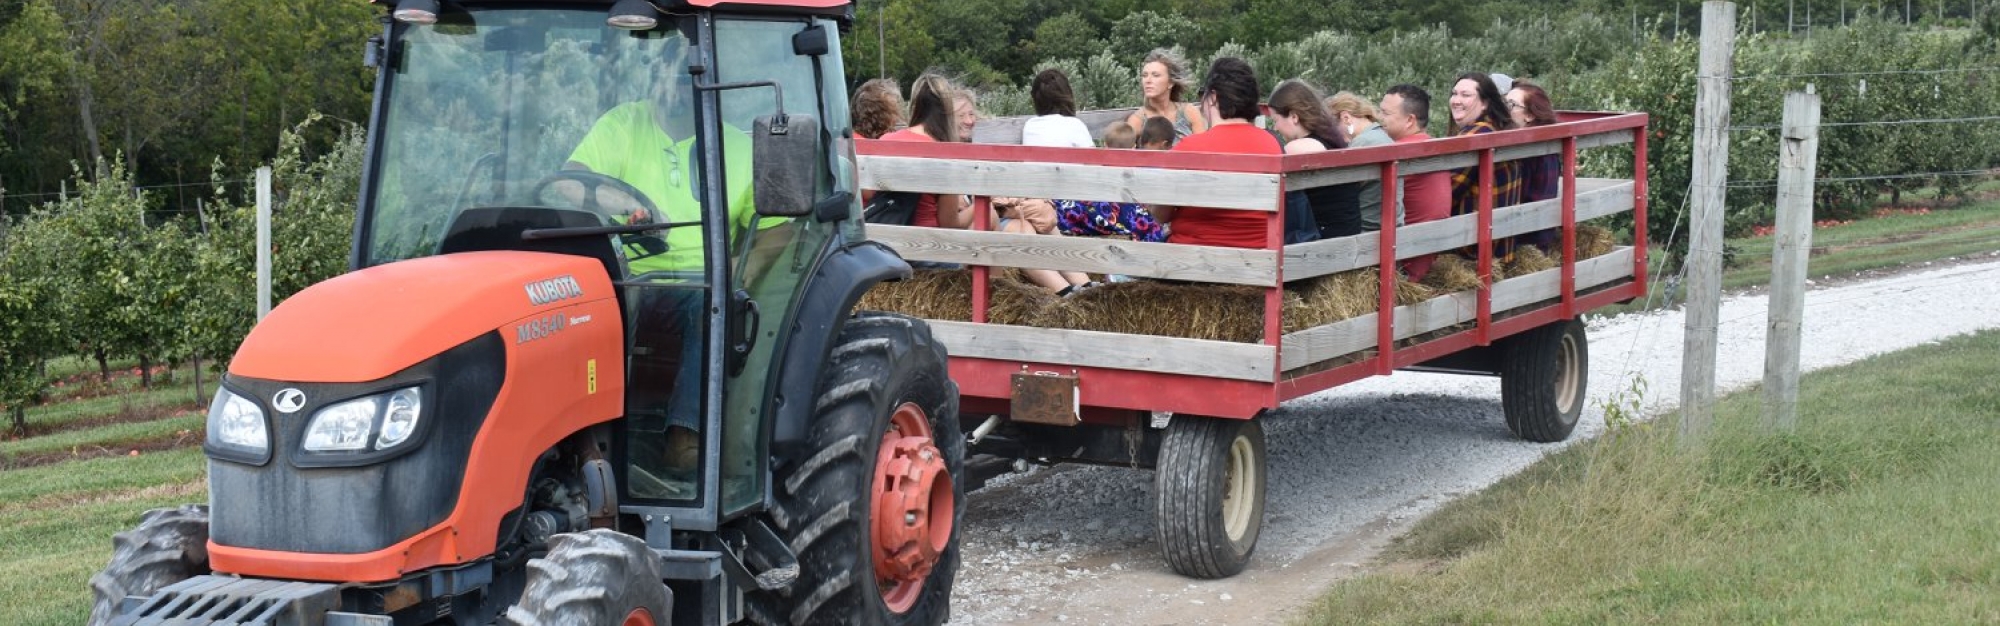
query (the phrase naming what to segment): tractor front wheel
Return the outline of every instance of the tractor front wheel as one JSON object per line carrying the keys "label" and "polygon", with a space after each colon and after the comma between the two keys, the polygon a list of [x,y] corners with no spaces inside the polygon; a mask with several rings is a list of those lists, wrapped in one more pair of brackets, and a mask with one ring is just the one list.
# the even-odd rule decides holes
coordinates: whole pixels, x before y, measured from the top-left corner
{"label": "tractor front wheel", "polygon": [[1216,579],[1232,576],[1243,570],[1253,552],[1261,530],[1266,482],[1265,441],[1259,421],[1185,415],[1172,418],[1162,442],[1156,469],[1158,539],[1165,559],[1175,572],[1195,578]]}
{"label": "tractor front wheel", "polygon": [[205,505],[185,505],[175,508],[150,510],[143,515],[138,527],[113,536],[114,551],[106,568],[89,579],[93,595],[93,607],[88,623],[93,626],[109,624],[116,615],[120,604],[128,596],[149,596],[159,589],[195,576],[209,573],[207,547],[209,532],[209,512]]}
{"label": "tractor front wheel", "polygon": [[945,351],[921,321],[898,315],[862,313],[849,320],[830,354],[815,397],[815,413],[805,449],[815,452],[774,472],[774,522],[802,565],[798,580],[786,589],[752,593],[752,617],[761,622],[792,624],[935,625],[947,619],[950,592],[959,563],[958,524],[962,513],[965,442],[958,425],[956,385],[947,376]]}
{"label": "tractor front wheel", "polygon": [[582,532],[554,535],[547,555],[529,561],[525,591],[515,605],[509,608],[499,623],[520,626],[552,626],[582,624],[617,626],[665,626],[671,622],[672,596],[664,584],[660,559],[640,538],[608,529],[593,529]]}

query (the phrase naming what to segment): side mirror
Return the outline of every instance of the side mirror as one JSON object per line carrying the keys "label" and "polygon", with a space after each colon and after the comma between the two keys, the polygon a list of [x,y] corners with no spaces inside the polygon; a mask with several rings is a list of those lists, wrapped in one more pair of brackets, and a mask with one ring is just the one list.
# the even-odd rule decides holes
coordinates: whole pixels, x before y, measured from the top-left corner
{"label": "side mirror", "polygon": [[799,217],[813,214],[816,180],[823,167],[820,161],[827,154],[819,149],[817,140],[820,130],[817,120],[811,115],[791,114],[781,116],[761,116],[756,119],[753,126],[752,145],[754,202],[758,215],[776,217]]}

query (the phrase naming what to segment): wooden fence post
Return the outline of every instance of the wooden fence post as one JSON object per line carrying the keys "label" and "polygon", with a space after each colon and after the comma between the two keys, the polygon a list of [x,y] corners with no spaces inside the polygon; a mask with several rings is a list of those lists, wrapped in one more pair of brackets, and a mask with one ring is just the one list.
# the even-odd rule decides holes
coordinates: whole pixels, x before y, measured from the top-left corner
{"label": "wooden fence post", "polygon": [[1699,89],[1695,115],[1690,232],[1686,269],[1687,302],[1682,376],[1680,440],[1685,445],[1705,440],[1712,418],[1715,390],[1715,364],[1720,291],[1728,149],[1727,127],[1729,122],[1735,24],[1734,3],[1713,0],[1704,3],[1698,76]]}
{"label": "wooden fence post", "polygon": [[271,310],[271,282],[272,262],[271,255],[272,183],[271,179],[272,171],[270,167],[266,166],[256,170],[256,275],[257,318],[260,322]]}
{"label": "wooden fence post", "polygon": [[1807,91],[1787,93],[1784,103],[1778,180],[1776,232],[1773,249],[1765,375],[1766,426],[1785,431],[1796,430],[1802,320],[1808,252],[1811,244],[1814,185],[1821,101],[1809,84]]}

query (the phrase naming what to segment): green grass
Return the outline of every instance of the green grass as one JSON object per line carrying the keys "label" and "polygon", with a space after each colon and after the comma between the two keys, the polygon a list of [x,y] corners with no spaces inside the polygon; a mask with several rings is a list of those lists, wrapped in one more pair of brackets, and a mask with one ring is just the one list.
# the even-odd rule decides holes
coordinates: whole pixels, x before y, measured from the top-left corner
{"label": "green grass", "polygon": [[198,445],[201,441],[193,435],[199,434],[204,426],[205,415],[198,413],[187,413],[172,417],[155,420],[114,424],[16,440],[0,442],[0,467],[8,464],[16,457],[94,448],[94,447],[171,438],[183,433],[194,433],[187,435],[190,445]]}
{"label": "green grass", "polygon": [[198,447],[131,457],[112,457],[0,472],[0,549],[0,606],[5,606],[9,624],[82,624],[88,616],[90,599],[88,578],[103,566],[110,555],[111,535],[136,525],[140,515],[147,509],[206,501],[204,460]]}
{"label": "green grass", "polygon": [[[1865,271],[1891,268],[2000,249],[2000,201],[1985,201],[1954,208],[1932,209],[1929,215],[1894,214],[1884,217],[1859,220],[1843,226],[1815,229],[1812,244],[1817,251],[1808,258],[1808,277],[1843,276]],[[1731,290],[1765,286],[1770,280],[1773,237],[1731,238],[1726,244],[1734,249],[1734,264],[1724,270],[1723,287]],[[1655,264],[1649,297],[1626,304],[1599,308],[1592,314],[1604,316],[1679,305],[1665,300],[1664,275]]]}
{"label": "green grass", "polygon": [[[34,407],[27,409],[27,420],[32,432],[45,432],[49,429],[69,427],[80,422],[112,418],[130,411],[150,411],[197,406],[190,389],[183,384],[172,388],[157,388],[153,390],[113,396],[103,396]],[[213,392],[213,385],[209,385],[210,397]]]}
{"label": "green grass", "polygon": [[[1896,215],[1856,221],[1845,225],[1815,229],[1812,238],[1813,254],[1808,261],[1808,276],[1835,276],[2000,249],[2000,202],[1985,202],[1954,209],[1938,209],[1926,215]],[[1738,248],[1735,258],[1736,265],[1724,272],[1724,288],[1733,289],[1769,284],[1773,237],[1756,237],[1732,241]]]}
{"label": "green grass", "polygon": [[1780,435],[1759,431],[1760,391],[1732,395],[1717,406],[1717,433],[1706,447],[1682,452],[1672,443],[1670,420],[1631,426],[1556,454],[1493,488],[1445,507],[1392,547],[1380,572],[1339,584],[1311,607],[1303,623],[1621,623],[1948,624],[2000,623],[2000,509],[1991,504],[2000,468],[2000,386],[1991,384],[1992,365],[2000,356],[2000,333],[1988,332],[1809,375],[1802,385],[1799,431]]}

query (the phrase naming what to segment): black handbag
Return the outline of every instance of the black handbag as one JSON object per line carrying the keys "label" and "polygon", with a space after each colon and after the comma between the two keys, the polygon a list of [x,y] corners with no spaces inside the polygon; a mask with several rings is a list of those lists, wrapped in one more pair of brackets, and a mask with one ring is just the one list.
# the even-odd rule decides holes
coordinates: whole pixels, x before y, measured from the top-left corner
{"label": "black handbag", "polygon": [[913,192],[901,192],[877,191],[864,206],[863,213],[864,221],[868,223],[904,226],[910,225],[921,194]]}

